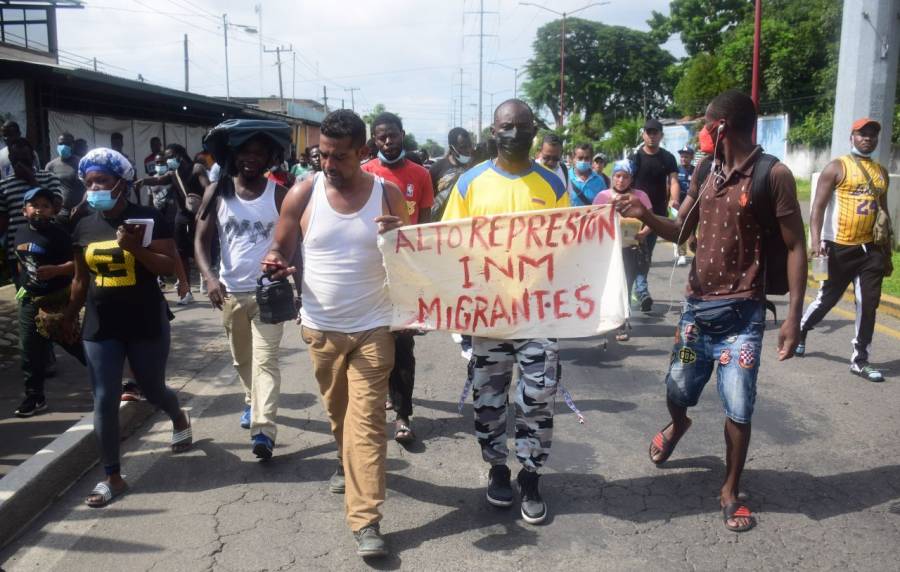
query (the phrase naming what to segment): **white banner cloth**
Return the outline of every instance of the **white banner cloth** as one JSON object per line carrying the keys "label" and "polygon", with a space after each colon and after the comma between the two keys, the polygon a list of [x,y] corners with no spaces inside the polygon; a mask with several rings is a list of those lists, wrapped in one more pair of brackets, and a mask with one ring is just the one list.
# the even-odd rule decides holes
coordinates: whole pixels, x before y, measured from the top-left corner
{"label": "white banner cloth", "polygon": [[393,309],[392,327],[448,331],[498,339],[553,338],[573,338],[595,336],[620,326],[629,315],[629,303],[621,253],[622,243],[617,216],[611,206],[588,206],[481,217],[400,228],[379,236],[379,247],[383,255]]}

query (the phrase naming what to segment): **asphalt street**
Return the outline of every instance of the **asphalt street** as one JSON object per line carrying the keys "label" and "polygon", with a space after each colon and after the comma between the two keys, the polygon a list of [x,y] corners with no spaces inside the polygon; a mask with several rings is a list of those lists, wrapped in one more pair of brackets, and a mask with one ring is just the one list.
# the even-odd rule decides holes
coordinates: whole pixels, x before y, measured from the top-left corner
{"label": "asphalt street", "polygon": [[4,570],[80,571],[115,570],[354,570],[358,569],[461,570],[547,570],[896,569],[900,551],[900,465],[893,453],[900,421],[900,321],[880,316],[872,361],[886,372],[887,382],[876,385],[850,375],[847,363],[853,331],[851,308],[843,303],[808,339],[808,357],[777,363],[774,325],[766,333],[752,443],[742,487],[759,523],[755,529],[738,535],[723,528],[717,495],[723,476],[722,410],[713,382],[690,414],[695,422],[668,463],[658,468],[647,459],[650,437],[667,423],[663,383],[687,269],[676,269],[670,283],[671,245],[660,244],[650,284],[657,303],[651,315],[636,313],[632,340],[603,347],[601,338],[562,341],[563,380],[587,420],[583,426],[559,398],[553,447],[541,484],[552,515],[542,527],[525,524],[517,510],[491,508],[484,500],[487,470],[473,435],[471,399],[460,416],[456,405],[465,377],[465,363],[448,335],[432,333],[417,339],[418,372],[413,427],[420,440],[408,450],[390,442],[383,528],[394,555],[380,561],[360,561],[343,517],[343,498],[328,492],[326,483],[335,466],[335,449],[296,326],[288,325],[283,343],[281,409],[275,459],[258,464],[250,451],[248,433],[237,425],[242,399],[224,344],[208,344],[218,335],[217,316],[201,304],[179,312],[172,363],[189,364],[198,347],[218,354],[179,392],[194,421],[195,445],[191,453],[175,456],[167,450],[171,424],[160,413],[124,443],[123,469],[131,491],[105,509],[87,509],[82,500],[103,474],[99,467],[90,471],[0,554]]}

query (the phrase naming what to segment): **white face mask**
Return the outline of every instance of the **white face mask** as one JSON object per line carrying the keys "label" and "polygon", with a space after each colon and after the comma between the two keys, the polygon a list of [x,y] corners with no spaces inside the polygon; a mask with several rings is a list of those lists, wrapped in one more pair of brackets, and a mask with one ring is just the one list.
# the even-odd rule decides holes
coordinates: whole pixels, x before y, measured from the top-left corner
{"label": "white face mask", "polygon": [[856,146],[851,144],[851,153],[858,156],[862,157],[867,158],[871,157],[872,153],[865,153],[859,150]]}

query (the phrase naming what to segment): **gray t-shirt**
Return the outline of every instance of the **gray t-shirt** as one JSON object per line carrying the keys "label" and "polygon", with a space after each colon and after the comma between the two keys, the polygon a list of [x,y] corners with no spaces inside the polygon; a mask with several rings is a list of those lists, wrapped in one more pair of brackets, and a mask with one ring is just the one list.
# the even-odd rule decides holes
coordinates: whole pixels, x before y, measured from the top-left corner
{"label": "gray t-shirt", "polygon": [[80,203],[84,197],[85,189],[83,182],[78,178],[77,171],[79,157],[73,156],[65,160],[58,157],[52,160],[46,165],[45,170],[51,172],[59,179],[61,192],[63,197],[63,211],[69,211]]}

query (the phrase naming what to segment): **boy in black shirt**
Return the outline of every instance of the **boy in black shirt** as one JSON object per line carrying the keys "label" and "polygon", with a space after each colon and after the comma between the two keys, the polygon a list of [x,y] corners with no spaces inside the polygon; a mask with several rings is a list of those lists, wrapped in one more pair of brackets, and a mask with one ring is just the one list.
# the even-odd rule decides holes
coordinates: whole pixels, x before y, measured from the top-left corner
{"label": "boy in black shirt", "polygon": [[[52,347],[48,332],[39,323],[39,310],[49,313],[59,313],[69,299],[69,288],[74,270],[72,243],[70,236],[62,227],[54,222],[58,210],[54,205],[54,194],[48,189],[39,187],[27,191],[24,196],[23,215],[28,222],[17,230],[14,240],[15,254],[19,265],[22,286],[17,294],[19,305],[19,331],[22,367],[24,378],[26,397],[14,414],[19,417],[28,417],[47,408],[44,392],[46,369]],[[65,343],[59,343],[65,350],[84,363],[82,346]]]}

